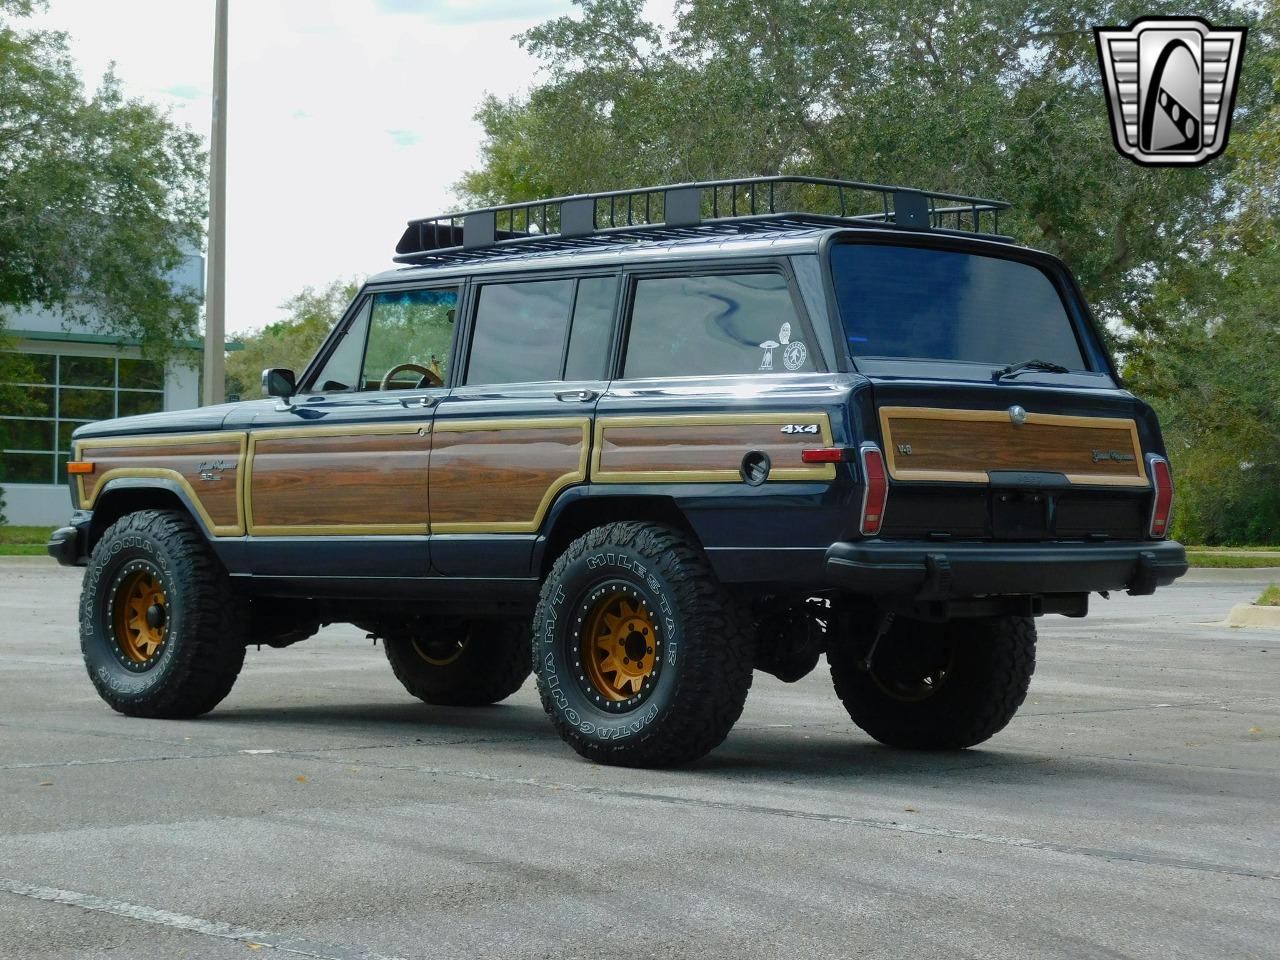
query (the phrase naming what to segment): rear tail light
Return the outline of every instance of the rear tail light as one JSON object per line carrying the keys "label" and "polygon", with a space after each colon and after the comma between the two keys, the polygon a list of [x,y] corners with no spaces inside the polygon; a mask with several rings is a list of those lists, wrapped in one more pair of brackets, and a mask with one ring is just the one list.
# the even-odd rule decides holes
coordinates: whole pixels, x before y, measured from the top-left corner
{"label": "rear tail light", "polygon": [[882,452],[875,444],[867,443],[862,446],[859,452],[865,484],[861,515],[860,531],[865,536],[875,536],[879,534],[887,501],[888,491],[887,473]]}
{"label": "rear tail light", "polygon": [[1173,496],[1173,485],[1169,463],[1162,457],[1153,455],[1148,458],[1149,471],[1154,487],[1154,495],[1149,527],[1149,534],[1152,539],[1164,539],[1168,534]]}

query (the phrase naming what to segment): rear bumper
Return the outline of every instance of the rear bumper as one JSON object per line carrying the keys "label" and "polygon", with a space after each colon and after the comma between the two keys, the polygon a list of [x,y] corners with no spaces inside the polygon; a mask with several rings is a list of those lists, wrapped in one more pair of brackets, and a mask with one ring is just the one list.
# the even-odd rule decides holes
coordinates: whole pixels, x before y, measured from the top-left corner
{"label": "rear bumper", "polygon": [[1176,580],[1188,570],[1184,547],[1175,541],[1122,544],[1055,543],[1002,544],[973,542],[961,544],[871,540],[835,543],[826,553],[826,577],[832,585],[867,595],[896,595],[931,600],[994,595],[1070,594],[1125,589],[1134,595],[1145,595]]}

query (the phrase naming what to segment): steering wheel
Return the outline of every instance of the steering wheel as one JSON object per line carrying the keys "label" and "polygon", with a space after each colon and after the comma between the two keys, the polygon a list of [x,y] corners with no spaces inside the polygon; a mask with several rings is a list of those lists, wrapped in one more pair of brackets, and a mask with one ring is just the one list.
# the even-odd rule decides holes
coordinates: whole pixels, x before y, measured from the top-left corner
{"label": "steering wheel", "polygon": [[411,370],[422,375],[418,386],[443,387],[443,382],[440,376],[425,366],[412,362],[407,362],[396,365],[385,374],[381,382],[380,389],[384,391],[391,389],[390,385],[394,380],[396,374],[406,370]]}

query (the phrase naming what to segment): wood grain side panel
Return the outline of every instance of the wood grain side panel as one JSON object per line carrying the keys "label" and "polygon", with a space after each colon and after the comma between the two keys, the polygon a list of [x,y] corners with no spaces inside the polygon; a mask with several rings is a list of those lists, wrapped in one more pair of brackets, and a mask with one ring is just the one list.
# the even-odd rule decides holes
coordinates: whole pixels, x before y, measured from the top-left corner
{"label": "wood grain side panel", "polygon": [[[739,481],[743,456],[754,449],[765,452],[773,463],[769,479],[833,479],[835,467],[829,464],[815,465],[805,464],[800,455],[804,448],[829,446],[832,442],[826,414],[801,413],[776,415],[767,413],[752,421],[748,416],[704,417],[602,418],[599,425],[592,480],[604,482],[629,482],[639,480]],[[782,428],[788,424],[817,426],[817,433],[783,433]]]}
{"label": "wood grain side panel", "polygon": [[919,479],[987,481],[987,470],[1045,471],[1066,474],[1073,482],[1128,485],[1147,483],[1135,424],[1129,419],[1090,418],[1029,414],[1026,423],[1015,425],[1004,411],[941,411],[935,416],[885,409],[882,413],[882,423],[891,476],[901,480]]}
{"label": "wood grain side panel", "polygon": [[146,477],[172,479],[185,486],[197,509],[203,511],[206,522],[220,534],[243,532],[239,493],[244,441],[240,434],[206,440],[155,437],[81,441],[77,446],[79,459],[94,463],[94,472],[78,477],[81,508],[91,509],[101,489],[114,479],[124,477]]}
{"label": "wood grain side panel", "polygon": [[583,420],[551,426],[496,428],[486,423],[469,429],[463,424],[446,424],[435,434],[431,465],[431,522],[433,532],[530,532],[537,529],[551,500],[562,488],[585,479],[589,421]]}
{"label": "wood grain side panel", "polygon": [[269,434],[253,440],[248,489],[250,532],[257,535],[341,533],[426,533],[428,520],[427,486],[431,436],[426,428],[392,433],[364,433],[273,436]]}

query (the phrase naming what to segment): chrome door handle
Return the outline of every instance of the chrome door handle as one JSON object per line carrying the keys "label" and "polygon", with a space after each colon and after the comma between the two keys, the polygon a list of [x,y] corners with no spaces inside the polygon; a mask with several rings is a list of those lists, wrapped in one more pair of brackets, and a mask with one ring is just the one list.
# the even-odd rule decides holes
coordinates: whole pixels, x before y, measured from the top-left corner
{"label": "chrome door handle", "polygon": [[587,402],[593,400],[599,396],[598,392],[590,389],[578,389],[574,390],[557,391],[555,395],[558,400],[569,402],[567,401]]}
{"label": "chrome door handle", "polygon": [[408,408],[414,406],[422,408],[429,408],[435,405],[439,398],[435,396],[428,395],[428,396],[400,398],[399,402],[401,403],[402,407]]}

